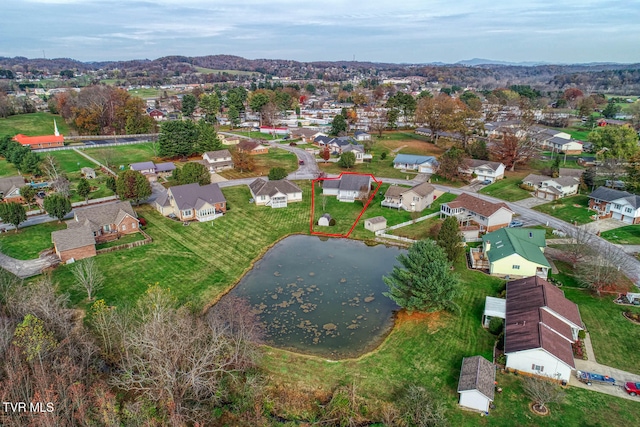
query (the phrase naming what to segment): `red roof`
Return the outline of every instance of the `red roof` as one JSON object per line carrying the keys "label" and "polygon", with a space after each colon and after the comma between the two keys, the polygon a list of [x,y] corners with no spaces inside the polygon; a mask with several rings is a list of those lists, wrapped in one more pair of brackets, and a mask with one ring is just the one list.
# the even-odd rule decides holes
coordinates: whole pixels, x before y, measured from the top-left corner
{"label": "red roof", "polygon": [[19,134],[14,137],[14,140],[18,142],[22,145],[26,145],[47,144],[57,143],[62,144],[64,143],[64,139],[63,135],[58,135],[32,136],[28,136],[21,134]]}

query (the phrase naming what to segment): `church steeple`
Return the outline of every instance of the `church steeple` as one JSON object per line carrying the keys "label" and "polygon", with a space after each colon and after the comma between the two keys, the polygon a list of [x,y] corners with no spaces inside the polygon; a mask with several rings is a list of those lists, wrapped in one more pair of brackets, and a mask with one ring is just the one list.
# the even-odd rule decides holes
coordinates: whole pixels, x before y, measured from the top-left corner
{"label": "church steeple", "polygon": [[56,121],[54,118],[54,132],[55,136],[59,136],[60,134],[58,130]]}

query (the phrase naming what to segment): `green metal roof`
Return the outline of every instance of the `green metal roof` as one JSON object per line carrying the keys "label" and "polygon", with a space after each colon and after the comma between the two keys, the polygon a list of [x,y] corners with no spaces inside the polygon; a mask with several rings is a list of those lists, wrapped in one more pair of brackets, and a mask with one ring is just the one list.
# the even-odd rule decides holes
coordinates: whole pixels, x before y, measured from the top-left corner
{"label": "green metal roof", "polygon": [[483,236],[483,243],[489,241],[491,244],[490,249],[487,253],[489,261],[493,262],[514,254],[518,254],[527,260],[543,266],[551,267],[540,248],[546,247],[545,234],[545,230],[539,229],[513,228],[503,228],[494,232],[488,233]]}

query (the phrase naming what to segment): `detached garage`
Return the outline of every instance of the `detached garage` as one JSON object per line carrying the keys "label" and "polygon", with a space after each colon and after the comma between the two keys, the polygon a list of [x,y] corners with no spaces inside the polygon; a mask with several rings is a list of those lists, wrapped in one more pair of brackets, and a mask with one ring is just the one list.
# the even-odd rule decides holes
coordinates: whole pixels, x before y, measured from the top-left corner
{"label": "detached garage", "polygon": [[463,359],[458,388],[458,392],[460,395],[459,402],[460,406],[470,409],[483,412],[488,413],[490,404],[494,400],[495,384],[495,367],[491,362],[480,356],[467,357]]}
{"label": "detached garage", "polygon": [[384,229],[387,228],[387,222],[385,217],[381,216],[371,218],[367,219],[364,222],[364,228],[373,232],[379,231]]}

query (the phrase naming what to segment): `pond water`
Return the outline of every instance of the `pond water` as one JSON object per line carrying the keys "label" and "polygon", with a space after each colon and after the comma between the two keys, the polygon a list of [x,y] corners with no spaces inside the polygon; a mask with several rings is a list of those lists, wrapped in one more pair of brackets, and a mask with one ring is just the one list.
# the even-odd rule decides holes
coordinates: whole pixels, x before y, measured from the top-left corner
{"label": "pond water", "polygon": [[381,293],[388,290],[382,279],[382,275],[387,275],[397,263],[396,257],[404,251],[395,247],[380,245],[370,247],[361,242],[344,239],[324,239],[314,236],[291,236],[274,245],[232,291],[232,295],[247,298],[265,326],[267,344],[277,347],[335,358],[356,356],[376,347],[393,325],[393,311],[399,307]]}

